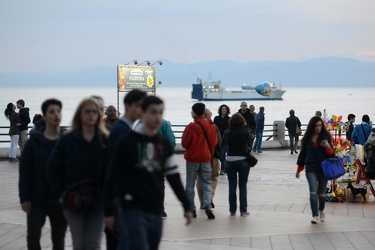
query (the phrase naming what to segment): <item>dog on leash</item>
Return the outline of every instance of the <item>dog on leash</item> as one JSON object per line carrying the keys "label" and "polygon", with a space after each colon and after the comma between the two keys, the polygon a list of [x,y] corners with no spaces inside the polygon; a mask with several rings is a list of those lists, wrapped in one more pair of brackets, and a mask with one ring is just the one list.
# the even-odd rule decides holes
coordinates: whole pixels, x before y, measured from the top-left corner
{"label": "dog on leash", "polygon": [[347,187],[348,189],[349,187],[353,196],[354,199],[358,194],[362,195],[363,199],[363,203],[367,202],[366,201],[367,188],[368,187],[364,186],[360,188],[358,188],[354,187],[350,182]]}

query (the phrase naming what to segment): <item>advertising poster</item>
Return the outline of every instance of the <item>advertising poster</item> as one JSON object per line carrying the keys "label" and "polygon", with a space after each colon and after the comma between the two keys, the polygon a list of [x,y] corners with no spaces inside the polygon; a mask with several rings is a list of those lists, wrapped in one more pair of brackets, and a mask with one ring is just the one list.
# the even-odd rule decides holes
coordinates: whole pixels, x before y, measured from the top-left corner
{"label": "advertising poster", "polygon": [[156,73],[155,66],[135,66],[121,65],[117,65],[117,70],[118,92],[127,92],[136,89],[142,90],[148,92],[154,92],[156,88],[155,86],[156,78]]}

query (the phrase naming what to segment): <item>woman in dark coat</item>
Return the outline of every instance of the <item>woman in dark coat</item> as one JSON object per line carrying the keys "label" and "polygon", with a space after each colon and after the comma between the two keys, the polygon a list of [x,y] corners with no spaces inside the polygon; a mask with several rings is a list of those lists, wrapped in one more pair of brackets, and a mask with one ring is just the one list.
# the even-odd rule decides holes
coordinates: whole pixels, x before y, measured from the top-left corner
{"label": "woman in dark coat", "polygon": [[226,168],[229,185],[229,210],[231,215],[234,216],[237,209],[237,197],[236,193],[237,185],[237,180],[238,178],[240,209],[240,215],[245,217],[249,215],[247,208],[247,182],[250,169],[249,163],[247,161],[246,156],[248,149],[248,142],[254,138],[254,136],[245,126],[245,120],[241,114],[237,113],[229,119],[229,129],[224,132],[223,144],[224,143],[228,144],[227,155],[225,161],[225,168]]}
{"label": "woman in dark coat", "polygon": [[[80,103],[73,118],[71,130],[62,137],[57,144],[52,154],[48,164],[47,175],[52,189],[62,202],[63,191],[70,186],[89,181],[95,183],[96,190],[102,190],[108,159],[107,140],[108,132],[102,120],[101,104],[95,98],[87,98]],[[103,221],[103,210],[101,206],[96,206],[84,211],[75,211],[64,203],[64,214],[71,231],[73,243],[73,249],[100,249],[102,234],[104,226]],[[96,197],[102,197],[99,193]]]}
{"label": "woman in dark coat", "polygon": [[323,120],[317,116],[313,116],[310,120],[305,133],[301,141],[302,147],[300,154],[299,153],[297,164],[298,166],[296,174],[296,178],[300,178],[300,172],[306,169],[306,178],[309,184],[310,198],[310,204],[312,212],[312,216],[311,223],[314,224],[325,221],[325,213],[324,213],[326,194],[327,180],[322,170],[321,162],[329,158],[334,157],[334,152],[330,133],[326,129]]}
{"label": "woman in dark coat", "polygon": [[4,112],[4,114],[9,121],[10,121],[10,126],[9,133],[11,144],[10,142],[9,153],[9,161],[12,162],[18,162],[18,159],[16,158],[17,150],[17,146],[19,138],[19,126],[21,126],[21,121],[17,112],[15,112],[16,106],[12,103],[8,103],[7,107]]}
{"label": "woman in dark coat", "polygon": [[[229,118],[230,111],[230,107],[225,104],[221,104],[218,110],[218,114],[220,115],[214,117],[214,123],[220,132],[221,138],[223,137],[224,133],[225,130],[228,129],[230,116]],[[220,160],[221,162],[221,166],[220,175],[224,175],[225,173],[225,156],[227,148],[227,144],[222,144]]]}

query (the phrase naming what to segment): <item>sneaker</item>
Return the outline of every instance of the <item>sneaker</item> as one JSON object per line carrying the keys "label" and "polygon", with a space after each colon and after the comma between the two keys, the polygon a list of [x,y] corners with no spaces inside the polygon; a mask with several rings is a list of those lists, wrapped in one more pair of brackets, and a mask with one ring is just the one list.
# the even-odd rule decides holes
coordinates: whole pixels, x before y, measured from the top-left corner
{"label": "sneaker", "polygon": [[291,151],[291,154],[293,154],[293,151]]}
{"label": "sneaker", "polygon": [[165,211],[163,211],[162,214],[162,218],[167,218],[167,215]]}
{"label": "sneaker", "polygon": [[12,162],[12,158],[10,156],[8,159],[9,162]]}
{"label": "sneaker", "polygon": [[16,163],[20,161],[16,158],[12,158],[11,162],[12,162]]}
{"label": "sneaker", "polygon": [[200,210],[201,208],[202,210],[206,208],[204,206],[200,206]]}
{"label": "sneaker", "polygon": [[242,212],[240,216],[243,217],[247,217],[251,214],[248,212],[243,212],[243,214]]}
{"label": "sneaker", "polygon": [[230,213],[230,216],[235,216],[237,214],[235,213]]}
{"label": "sneaker", "polygon": [[254,147],[253,152],[255,152],[256,154],[256,149]]}
{"label": "sneaker", "polygon": [[[192,218],[197,218],[197,216],[196,211],[192,211],[191,214],[192,212]],[[185,214],[182,216],[186,217]]]}
{"label": "sneaker", "polygon": [[258,151],[257,149],[257,153],[261,153],[263,152],[259,149]]}
{"label": "sneaker", "polygon": [[212,212],[211,208],[207,207],[205,209],[206,216],[207,214],[208,219],[215,219],[215,216]]}
{"label": "sneaker", "polygon": [[225,175],[225,171],[221,170],[220,173],[220,175]]}
{"label": "sneaker", "polygon": [[295,153],[298,154],[298,151],[294,150]]}
{"label": "sneaker", "polygon": [[318,216],[314,216],[311,220],[311,224],[317,224],[319,221]]}
{"label": "sneaker", "polygon": [[325,222],[325,214],[323,210],[319,211],[320,216],[319,219],[321,222]]}

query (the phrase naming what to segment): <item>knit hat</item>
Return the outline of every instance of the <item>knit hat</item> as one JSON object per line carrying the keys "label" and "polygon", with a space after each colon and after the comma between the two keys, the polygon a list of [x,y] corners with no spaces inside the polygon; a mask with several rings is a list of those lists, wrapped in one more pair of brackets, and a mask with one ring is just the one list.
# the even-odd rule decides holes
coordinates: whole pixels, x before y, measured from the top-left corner
{"label": "knit hat", "polygon": [[201,103],[195,103],[192,107],[192,111],[198,116],[202,116],[204,114],[205,110],[205,104]]}

